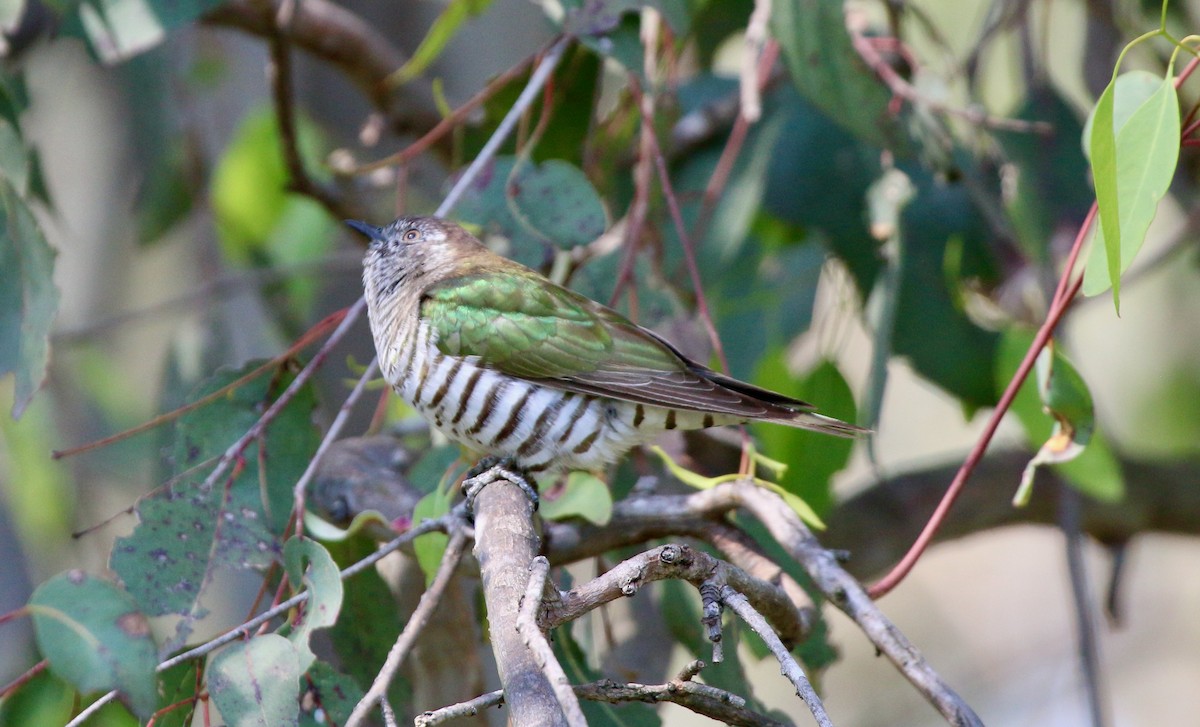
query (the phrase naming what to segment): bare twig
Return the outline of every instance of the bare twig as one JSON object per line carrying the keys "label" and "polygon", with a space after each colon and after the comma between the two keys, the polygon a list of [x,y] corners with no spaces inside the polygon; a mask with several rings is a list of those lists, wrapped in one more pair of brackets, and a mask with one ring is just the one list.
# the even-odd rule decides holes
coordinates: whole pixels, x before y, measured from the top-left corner
{"label": "bare twig", "polygon": [[[734,727],[785,727],[782,723],[750,710],[742,697],[724,690],[690,680],[697,672],[686,670],[675,679],[663,684],[651,685],[635,683],[619,683],[607,680],[573,686],[575,696],[591,701],[611,703],[643,702],[654,704],[669,702],[682,706],[698,714]],[[458,718],[477,715],[486,708],[501,705],[504,701],[503,691],[497,690],[468,701],[425,713],[416,718],[415,727],[431,727]],[[698,665],[703,668],[703,662],[694,662],[688,666]]]}
{"label": "bare twig", "polygon": [[555,602],[543,604],[539,617],[539,624],[546,630],[576,619],[584,613],[622,597],[631,597],[647,583],[670,578],[685,580],[698,588],[707,583],[716,583],[718,587],[727,583],[743,593],[765,613],[776,631],[788,642],[794,643],[804,627],[804,620],[788,597],[778,586],[751,576],[741,569],[684,544],[668,544],[650,549],[623,561],[599,576],[564,593]]}
{"label": "bare twig", "polygon": [[276,120],[279,132],[280,146],[289,177],[288,185],[291,191],[310,197],[323,206],[334,219],[360,218],[359,214],[349,209],[347,203],[317,182],[308,174],[301,156],[295,118],[294,98],[292,88],[291,58],[289,37],[297,16],[298,2],[286,0],[281,5],[273,32],[268,37],[271,60],[269,74]]}
{"label": "bare twig", "polygon": [[822,703],[798,663],[764,619],[751,605],[746,597],[729,586],[725,586],[721,591],[721,598],[724,604],[731,609],[761,637],[781,665],[781,673],[793,684],[797,695],[806,703],[818,725],[822,727],[833,727]]}
{"label": "bare twig", "polygon": [[531,562],[529,580],[524,594],[516,623],[516,629],[520,633],[527,648],[531,651],[552,688],[568,724],[572,727],[587,727],[587,723],[565,672],[555,656],[537,621],[537,616],[548,580],[550,564],[544,556],[538,556]]}
{"label": "bare twig", "polygon": [[422,596],[418,605],[408,620],[393,646],[370,688],[355,707],[346,723],[346,727],[356,727],[362,723],[376,704],[385,699],[387,691],[396,674],[428,620],[432,612],[439,604],[441,597],[463,554],[467,537],[467,530],[464,522],[458,522],[451,528],[452,534],[433,582]]}
{"label": "bare twig", "polygon": [[451,720],[479,715],[482,711],[490,707],[498,706],[504,703],[504,690],[496,690],[484,694],[471,700],[426,712],[416,717],[414,721],[414,727],[431,727]]}
{"label": "bare twig", "polygon": [[1004,118],[992,116],[978,108],[964,109],[953,107],[926,96],[900,75],[882,56],[874,44],[881,39],[867,37],[854,28],[848,28],[855,49],[865,62],[887,86],[895,96],[916,105],[924,107],[936,113],[959,117],[974,125],[1002,130],[1030,133],[1053,134],[1053,126],[1046,122]]}
{"label": "bare twig", "polygon": [[696,511],[723,510],[733,505],[744,507],[766,526],[773,536],[808,572],[817,586],[832,603],[854,620],[871,641],[953,726],[982,726],[977,715],[937,674],[920,653],[884,615],[859,583],[843,569],[831,552],[823,548],[799,518],[778,495],[747,480],[717,486],[690,496],[691,505]]}
{"label": "bare twig", "polygon": [[340,406],[338,412],[308,463],[306,469],[296,483],[293,489],[296,534],[302,534],[307,486],[315,475],[320,464],[329,448],[337,438],[348,419],[354,405],[361,396],[367,384],[377,370],[377,356],[368,365],[354,387]]}
{"label": "bare twig", "polygon": [[[403,65],[405,57],[390,41],[354,12],[329,0],[304,0],[296,3],[290,25],[289,38],[295,45],[335,66],[354,82],[380,111],[391,115],[393,95],[384,82],[388,74]],[[256,0],[228,0],[215,8],[204,17],[204,23],[234,28],[266,38],[275,34],[277,7],[275,3]]]}
{"label": "bare twig", "polygon": [[758,71],[759,62],[762,56],[768,36],[768,25],[771,13],[771,0],[755,0],[753,9],[749,18],[744,37],[743,57],[739,77],[740,101],[740,117],[750,124],[758,121],[761,116],[761,91],[763,74]]}

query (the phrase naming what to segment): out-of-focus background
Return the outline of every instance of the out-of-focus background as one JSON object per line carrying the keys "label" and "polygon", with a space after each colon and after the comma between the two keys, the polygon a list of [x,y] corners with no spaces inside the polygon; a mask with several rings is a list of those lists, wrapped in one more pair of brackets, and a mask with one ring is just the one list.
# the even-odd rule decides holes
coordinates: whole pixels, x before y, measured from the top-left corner
{"label": "out-of-focus background", "polygon": [[[1043,319],[1066,252],[1093,196],[1081,145],[1082,127],[1124,43],[1159,24],[1155,3],[1066,0],[846,3],[847,22],[871,37],[903,39],[883,52],[915,94],[897,101],[862,67],[856,69],[882,96],[830,100],[852,81],[795,81],[802,54],[826,47],[788,39],[809,24],[843,18],[839,4],[775,1],[771,27],[783,54],[765,93],[765,109],[702,243],[702,274],[735,375],[777,387],[779,366],[797,380],[830,359],[876,434],[833,479],[825,498],[845,501],[898,474],[958,463],[977,438],[1011,369],[1006,353]],[[22,606],[35,586],[69,567],[106,575],[112,541],[133,531],[130,506],[169,476],[160,456],[166,440],[155,432],[59,461],[49,453],[131,427],[186,401],[187,392],[218,368],[277,354],[314,322],[360,296],[360,243],[313,199],[288,193],[272,106],[268,41],[223,6],[251,16],[247,6],[200,3],[207,15],[167,29],[164,43],[142,38],[147,3],[106,2],[87,12],[48,4],[25,12],[65,17],[54,35],[44,17],[9,25],[8,97],[18,98],[21,144],[35,150],[46,195],[26,194],[54,257],[52,279],[58,292],[45,384],[13,421],[14,379],[0,379],[0,613]],[[451,7],[475,7],[427,69],[378,104],[320,53],[291,51],[300,147],[316,181],[365,218],[382,223],[399,211],[428,212],[437,204],[448,171],[466,163],[516,94],[507,88],[456,132],[406,166],[345,177],[330,171],[348,156],[362,163],[398,150],[553,36],[557,2],[349,2],[345,6],[407,58]],[[936,545],[881,607],[989,725],[1082,725],[1090,723],[1063,528],[1041,523],[990,525]],[[1119,318],[1105,293],[1077,302],[1060,329],[1059,343],[1088,384],[1111,483],[1129,460],[1200,472],[1200,298],[1194,153],[1184,146],[1176,175],[1122,290]],[[717,102],[735,97],[750,1],[665,1],[653,77],[643,75],[645,15],[627,15],[615,32],[570,58],[577,68],[592,63],[586,94],[571,95],[566,75],[538,154],[567,156],[590,177],[613,222],[628,226],[637,169],[637,107],[627,84],[631,72],[656,96],[658,129],[691,219],[733,122]],[[1200,548],[1197,497],[1155,502],[1155,482],[1125,480],[1127,529],[1083,546],[1089,612],[1098,646],[1103,725],[1190,725],[1200,711]],[[824,669],[818,684],[836,725],[939,725],[939,718],[846,619],[826,608],[838,660]],[[645,323],[684,326],[695,306],[665,202],[657,191],[649,197],[648,251],[635,267]],[[364,322],[318,374],[317,425],[326,426],[372,348]],[[214,582],[198,637],[238,622],[259,579],[235,573]],[[808,717],[772,661],[745,657],[755,696],[804,725]],[[9,682],[38,660],[28,619],[0,625],[0,685]],[[613,291],[623,248],[586,264],[572,282],[602,301]],[[893,164],[912,180],[914,197],[889,211],[870,187]],[[1132,52],[1124,67],[1163,76],[1172,46],[1161,38]],[[1200,29],[1200,2],[1175,2],[1166,20],[1176,38]],[[1010,416],[992,446],[997,451],[1033,451],[1027,425]],[[715,118],[712,132],[672,146],[688,113],[701,108]],[[991,128],[984,117],[1050,122],[1053,133]],[[1104,615],[1117,546],[1122,545],[1117,620]],[[95,19],[106,21],[122,58],[106,57]],[[1179,90],[1185,124],[1200,81],[1192,79]],[[669,726],[698,723],[681,707],[660,711]],[[929,510],[897,504],[896,516],[921,524]],[[840,542],[871,543],[874,532],[829,533]],[[1081,508],[1114,492],[1082,485]],[[1014,480],[988,504],[989,513],[1008,507]],[[675,644],[667,677],[692,657]],[[362,405],[349,431],[365,430],[372,413]],[[531,265],[553,258],[553,251],[523,249]],[[528,143],[539,117],[531,113],[518,131]],[[646,640],[657,661],[672,640]],[[1059,486],[1045,486],[1034,498],[1060,498]]]}

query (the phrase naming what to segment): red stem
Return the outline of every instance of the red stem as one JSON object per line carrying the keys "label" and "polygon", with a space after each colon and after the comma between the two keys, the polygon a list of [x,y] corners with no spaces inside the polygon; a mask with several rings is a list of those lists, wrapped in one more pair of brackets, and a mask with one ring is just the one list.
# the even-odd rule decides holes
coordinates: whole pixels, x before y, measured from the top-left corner
{"label": "red stem", "polygon": [[985,428],[921,532],[901,561],[886,575],[868,589],[868,595],[877,599],[887,594],[907,576],[928,546],[989,446],[1000,423],[1035,364],[1040,353],[1052,336],[1056,328],[1083,283],[1081,274],[1071,282],[1074,266],[1097,211],[1094,203],[1078,232],[1046,319],[1017,370],[993,411]]}

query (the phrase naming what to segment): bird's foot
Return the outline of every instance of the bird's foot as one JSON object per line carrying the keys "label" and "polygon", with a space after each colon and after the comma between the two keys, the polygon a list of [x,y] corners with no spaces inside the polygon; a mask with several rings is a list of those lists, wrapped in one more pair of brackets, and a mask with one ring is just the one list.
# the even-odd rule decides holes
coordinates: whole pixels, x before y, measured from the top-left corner
{"label": "bird's foot", "polygon": [[537,488],[529,474],[519,468],[511,458],[486,456],[468,471],[461,487],[465,497],[468,512],[474,512],[474,502],[479,493],[488,485],[496,481],[505,480],[517,485],[530,498],[535,511],[538,507],[539,499]]}

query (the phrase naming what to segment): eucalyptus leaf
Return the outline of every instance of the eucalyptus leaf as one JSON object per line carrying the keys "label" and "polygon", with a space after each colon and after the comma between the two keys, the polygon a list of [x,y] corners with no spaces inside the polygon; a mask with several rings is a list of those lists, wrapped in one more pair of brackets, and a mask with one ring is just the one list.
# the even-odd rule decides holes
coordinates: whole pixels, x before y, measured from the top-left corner
{"label": "eucalyptus leaf", "polygon": [[212,660],[207,673],[209,695],[229,727],[293,727],[299,723],[299,691],[301,671],[298,667],[297,656],[292,644],[287,638],[274,634],[265,634],[243,642],[237,642],[221,651]]}

